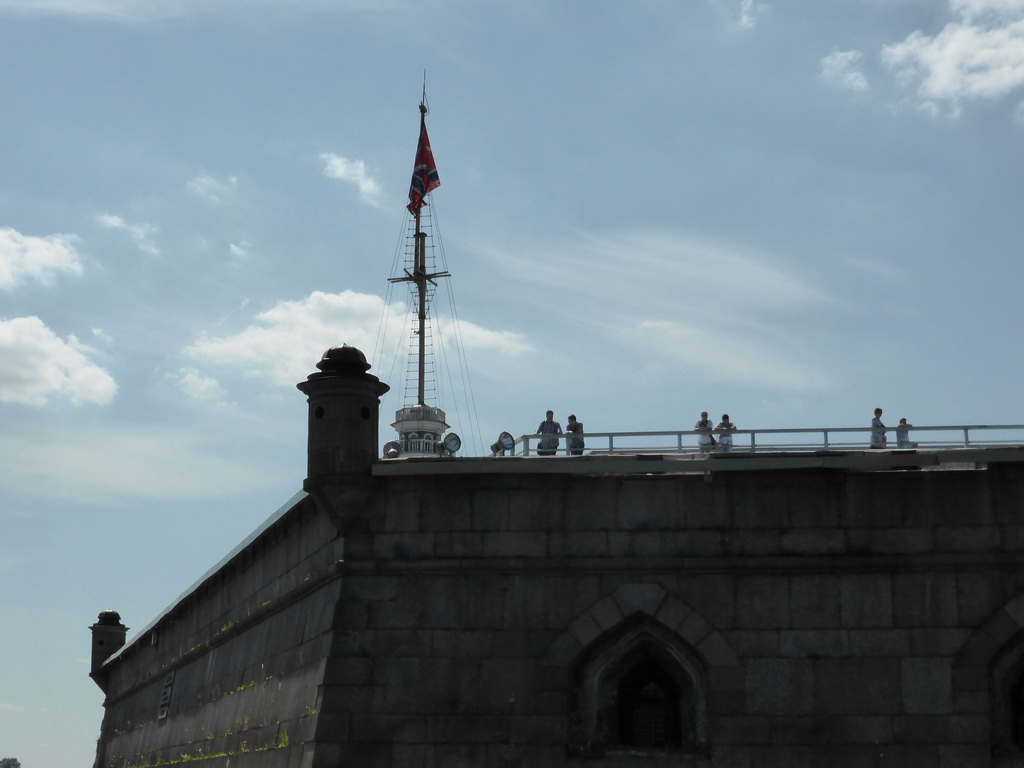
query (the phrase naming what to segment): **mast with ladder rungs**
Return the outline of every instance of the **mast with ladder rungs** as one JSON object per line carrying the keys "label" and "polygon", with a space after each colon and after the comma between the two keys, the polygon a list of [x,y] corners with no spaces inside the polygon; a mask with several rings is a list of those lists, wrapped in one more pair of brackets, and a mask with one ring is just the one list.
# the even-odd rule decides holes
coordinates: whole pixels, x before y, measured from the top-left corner
{"label": "mast with ladder rungs", "polygon": [[425,102],[421,102],[419,107],[421,115],[420,134],[407,208],[414,217],[413,252],[412,269],[405,268],[403,276],[389,278],[389,283],[407,282],[412,284],[416,306],[416,324],[413,332],[417,339],[417,386],[416,403],[404,406],[396,412],[396,419],[392,426],[398,431],[402,455],[434,456],[438,454],[443,433],[449,426],[445,421],[446,415],[441,408],[426,405],[428,314],[430,286],[436,287],[436,278],[451,277],[448,271],[427,271],[427,235],[422,226],[423,209],[427,206],[426,198],[440,183],[429,142],[425,124],[427,109]]}

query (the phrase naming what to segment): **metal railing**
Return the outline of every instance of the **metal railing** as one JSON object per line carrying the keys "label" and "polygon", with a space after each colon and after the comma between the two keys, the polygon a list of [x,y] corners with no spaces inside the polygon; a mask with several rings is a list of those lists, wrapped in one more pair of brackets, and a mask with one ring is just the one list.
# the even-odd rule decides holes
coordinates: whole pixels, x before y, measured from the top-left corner
{"label": "metal railing", "polygon": [[[869,448],[871,427],[827,427],[796,429],[739,429],[729,432],[733,439],[729,451],[735,453],[801,452],[865,450]],[[946,425],[942,426],[917,426],[905,431],[888,426],[886,450],[922,449],[929,450],[1008,446],[1024,446],[1024,425]],[[586,442],[584,454],[699,453],[698,438],[705,433],[693,430],[638,432],[590,432],[583,435]],[[536,455],[539,442],[546,439],[558,440],[557,455],[568,454],[568,441],[574,435],[565,433],[556,435],[523,435],[515,439],[514,455]],[[714,453],[725,452],[725,446],[715,445]],[[716,442],[725,432],[713,430]]]}

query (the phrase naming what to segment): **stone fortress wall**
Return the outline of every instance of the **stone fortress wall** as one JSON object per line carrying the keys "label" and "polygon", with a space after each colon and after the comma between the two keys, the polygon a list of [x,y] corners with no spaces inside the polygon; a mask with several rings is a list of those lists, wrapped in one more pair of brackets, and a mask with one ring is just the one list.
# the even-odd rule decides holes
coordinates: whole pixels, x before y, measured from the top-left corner
{"label": "stone fortress wall", "polygon": [[330,350],[303,391],[310,395],[310,469],[306,491],[128,646],[92,670],[108,697],[96,765],[135,768],[198,761],[213,768],[336,768],[455,768],[670,765],[697,768],[837,768],[886,765],[940,768],[1024,765],[1024,455],[1001,449],[988,462],[885,471],[772,465],[760,470],[692,471],[699,463],[666,465],[666,473],[624,471],[621,457],[377,461],[372,447],[381,385],[346,353]]}

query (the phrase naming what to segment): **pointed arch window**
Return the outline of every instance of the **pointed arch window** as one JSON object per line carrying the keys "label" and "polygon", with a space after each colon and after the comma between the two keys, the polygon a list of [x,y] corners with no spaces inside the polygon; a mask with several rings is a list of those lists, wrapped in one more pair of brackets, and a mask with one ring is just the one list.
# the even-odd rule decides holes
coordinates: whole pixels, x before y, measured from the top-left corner
{"label": "pointed arch window", "polygon": [[573,668],[570,741],[570,753],[586,757],[595,757],[617,752],[661,754],[672,751],[703,751],[706,747],[705,676],[704,667],[693,649],[675,633],[646,615],[636,614],[600,637],[583,652]]}

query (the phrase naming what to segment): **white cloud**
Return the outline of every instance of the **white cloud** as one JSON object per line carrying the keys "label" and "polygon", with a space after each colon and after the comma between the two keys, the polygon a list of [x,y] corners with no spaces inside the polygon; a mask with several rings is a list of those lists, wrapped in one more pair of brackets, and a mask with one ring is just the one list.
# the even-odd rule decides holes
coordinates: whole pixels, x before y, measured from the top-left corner
{"label": "white cloud", "polygon": [[536,328],[538,338],[555,328],[571,325],[578,344],[599,343],[605,354],[657,369],[659,379],[674,368],[686,367],[692,381],[751,383],[796,390],[821,389],[830,378],[817,368],[823,361],[794,343],[825,316],[842,310],[844,303],[806,280],[794,265],[777,256],[694,239],[673,231],[580,232],[569,241],[524,246],[513,260],[490,246],[494,263],[516,271],[510,281],[535,286],[517,296],[517,315]]}
{"label": "white cloud", "polygon": [[[528,342],[522,334],[509,331],[497,331],[483,328],[473,323],[462,320],[459,324],[459,337],[466,351],[485,350],[499,353],[503,355],[516,355],[534,351],[534,346]],[[450,320],[443,324],[441,332],[444,338],[453,339],[455,335],[454,325]]]}
{"label": "white cloud", "polygon": [[230,243],[228,247],[230,258],[238,260],[245,260],[248,256],[249,243],[245,242],[240,243]]}
{"label": "white cloud", "polygon": [[[221,336],[202,335],[182,352],[185,356],[210,367],[232,369],[245,376],[260,378],[282,387],[291,387],[315,371],[315,364],[327,349],[344,343],[359,348],[371,364],[376,349],[390,350],[403,344],[396,338],[379,339],[383,317],[403,318],[401,323],[391,323],[391,333],[407,333],[406,306],[398,301],[385,309],[384,299],[377,296],[347,291],[335,294],[317,291],[298,301],[283,301],[256,316],[249,326],[236,334]],[[490,330],[463,320],[459,322],[461,342],[464,348],[507,356],[530,351],[534,348],[521,335],[511,332]],[[435,318],[434,326],[439,338],[454,339],[450,318]]]}
{"label": "white cloud", "polygon": [[193,368],[182,368],[175,378],[178,386],[190,399],[211,404],[223,404],[227,400],[225,391],[217,379],[208,376]]}
{"label": "white cloud", "polygon": [[237,177],[231,176],[224,181],[220,181],[208,175],[202,175],[188,181],[187,186],[190,191],[211,203],[218,204],[222,202],[233,193],[237,186]]}
{"label": "white cloud", "polygon": [[330,153],[321,153],[320,158],[324,161],[323,176],[348,182],[355,185],[361,200],[375,207],[382,207],[381,198],[381,188],[378,182],[368,175],[365,163],[360,160],[353,160]]}
{"label": "white cloud", "polygon": [[232,459],[231,452],[197,429],[182,429],[179,425],[141,424],[119,424],[106,421],[100,425],[80,424],[56,440],[26,440],[24,435],[0,434],[0,454],[6,458],[0,465],[0,485],[12,492],[29,494],[34,498],[67,500],[79,503],[86,498],[93,504],[114,503],[137,499],[155,499],[161,502],[222,497],[237,493],[249,492],[272,479],[266,467],[254,466],[254,457],[248,456],[245,461]]}
{"label": "white cloud", "polygon": [[950,0],[949,9],[957,17],[932,37],[916,30],[900,43],[883,47],[881,60],[895,72],[902,85],[916,88],[917,103],[924,110],[934,114],[960,115],[964,101],[991,100],[1005,97],[1024,86],[1024,0]]}
{"label": "white cloud", "polygon": [[[244,12],[259,4],[270,6],[276,5],[276,0],[161,0],[157,2],[145,2],[141,0],[0,0],[0,9],[31,16],[62,16],[97,19],[115,22],[136,23],[156,21],[206,13],[229,12],[233,10]],[[291,0],[290,7],[313,9],[344,10],[369,9],[392,9],[401,0]]]}
{"label": "white cloud", "polygon": [[726,328],[718,328],[712,324],[666,321],[643,321],[623,332],[624,339],[637,346],[647,359],[657,361],[656,366],[673,370],[694,380],[748,387],[754,381],[759,388],[794,392],[821,391],[835,383],[828,374],[794,357],[784,343],[767,343],[765,338],[756,333],[737,334]]}
{"label": "white cloud", "polygon": [[146,224],[129,224],[119,216],[111,214],[103,214],[98,217],[100,224],[108,228],[127,232],[138,248],[143,252],[152,256],[160,256],[159,248],[151,241],[151,236],[160,230]]}
{"label": "white cloud", "polygon": [[753,0],[741,0],[740,4],[739,19],[738,24],[741,29],[753,29],[756,25],[756,18],[762,9],[760,5]]}
{"label": "white cloud", "polygon": [[856,50],[842,51],[836,50],[824,57],[820,63],[820,75],[824,81],[844,89],[855,91],[863,91],[868,89],[868,82],[865,76],[860,70],[861,61],[863,57],[862,53]]}
{"label": "white cloud", "polygon": [[4,402],[42,407],[53,397],[66,397],[74,406],[87,403],[106,404],[114,398],[118,387],[107,371],[91,362],[88,356],[94,351],[72,335],[66,340],[61,339],[42,323],[39,318],[32,316],[0,321],[0,402]]}
{"label": "white cloud", "polygon": [[11,228],[0,228],[0,290],[11,290],[31,280],[49,285],[57,274],[79,275],[82,271],[81,260],[74,245],[77,239],[74,235],[58,234],[43,237],[25,236]]}
{"label": "white cloud", "polygon": [[[283,301],[256,316],[253,323],[237,334],[219,337],[203,335],[183,351],[186,356],[210,365],[233,367],[244,375],[262,378],[283,386],[292,386],[316,370],[313,366],[327,349],[344,343],[360,348],[369,359],[373,350],[384,304],[380,297],[347,291],[336,295],[317,291],[298,301]],[[404,308],[398,308],[399,314],[404,314]]]}

